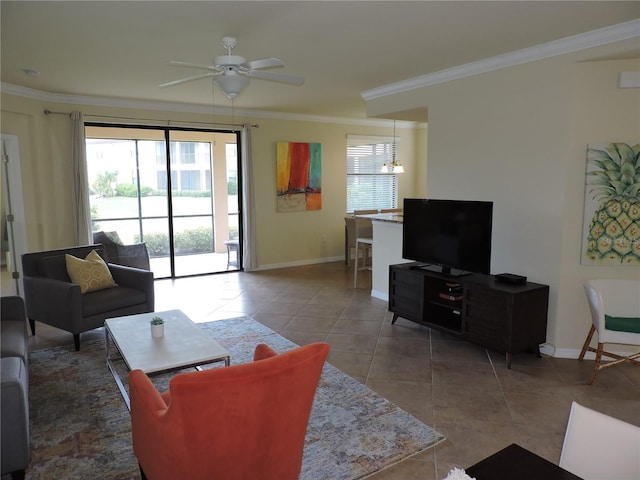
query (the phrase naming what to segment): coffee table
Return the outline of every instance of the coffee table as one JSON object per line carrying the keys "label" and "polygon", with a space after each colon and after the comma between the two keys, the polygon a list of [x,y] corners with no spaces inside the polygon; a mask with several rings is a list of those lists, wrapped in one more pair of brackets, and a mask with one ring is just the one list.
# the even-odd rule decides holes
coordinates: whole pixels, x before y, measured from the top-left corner
{"label": "coffee table", "polygon": [[[139,369],[150,375],[194,367],[198,369],[202,365],[224,360],[226,367],[230,364],[230,353],[215,340],[211,338],[180,310],[162,311],[105,319],[105,337],[106,363],[113,376],[129,410],[130,410],[130,399],[121,379],[112,362],[110,344],[113,344],[129,371]],[[152,338],[149,321],[157,315],[165,320],[165,332],[162,338]]]}
{"label": "coffee table", "polygon": [[516,444],[511,444],[498,452],[464,470],[468,475],[479,480],[563,480],[582,480],[581,478]]}

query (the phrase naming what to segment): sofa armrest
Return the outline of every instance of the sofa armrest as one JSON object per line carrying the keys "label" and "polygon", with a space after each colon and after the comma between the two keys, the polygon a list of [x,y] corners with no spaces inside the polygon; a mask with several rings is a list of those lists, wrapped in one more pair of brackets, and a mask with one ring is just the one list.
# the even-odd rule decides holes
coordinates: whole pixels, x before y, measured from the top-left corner
{"label": "sofa armrest", "polygon": [[[135,398],[135,406],[147,412],[161,412],[166,410],[168,406],[164,400],[162,395],[156,388],[145,373],[140,370],[134,370],[128,373],[131,395],[133,409],[133,401]],[[132,415],[134,414],[132,409]]]}
{"label": "sofa armrest", "polygon": [[26,312],[23,298],[19,296],[6,296],[1,298],[0,311],[0,321],[15,321],[26,320]]}
{"label": "sofa armrest", "polygon": [[30,456],[29,410],[28,395],[28,374],[26,364],[19,357],[5,357],[1,360],[1,374],[0,413],[1,451],[2,475],[12,472],[25,469],[29,462]]}
{"label": "sofa armrest", "polygon": [[155,300],[154,299],[154,275],[152,271],[119,265],[113,264],[107,264],[116,283],[119,285],[145,291],[146,294],[149,311],[154,311]]}
{"label": "sofa armrest", "polygon": [[25,306],[22,297],[16,296],[7,296],[1,298],[0,311],[0,321],[1,319],[0,335],[1,353],[2,357],[17,357],[23,360],[26,369],[28,370],[28,337]]}
{"label": "sofa armrest", "polygon": [[46,319],[46,323],[69,331],[69,325],[77,323],[76,327],[80,328],[79,323],[82,317],[82,306],[80,286],[68,282],[42,277],[25,276],[23,280],[24,286],[27,315],[30,320],[42,321]]}
{"label": "sofa armrest", "polygon": [[131,422],[133,450],[140,464],[148,464],[157,454],[157,450],[153,446],[160,442],[172,442],[180,439],[175,439],[177,432],[173,432],[173,424],[167,417],[170,408],[145,373],[140,370],[132,370],[128,375],[131,404]]}

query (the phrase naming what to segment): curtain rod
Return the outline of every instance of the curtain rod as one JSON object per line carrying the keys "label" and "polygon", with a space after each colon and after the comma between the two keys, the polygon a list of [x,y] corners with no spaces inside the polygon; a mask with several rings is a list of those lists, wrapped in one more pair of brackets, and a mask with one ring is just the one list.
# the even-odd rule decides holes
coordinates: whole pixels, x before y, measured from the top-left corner
{"label": "curtain rod", "polygon": [[[168,125],[171,125],[172,120],[153,119],[139,118],[123,117],[100,115],[96,115],[86,114],[89,116],[99,118],[103,118],[121,120],[144,121],[167,122]],[[207,122],[191,121],[187,121],[183,123],[186,123],[208,125],[216,125],[236,127],[242,127],[245,125],[243,124],[223,123],[219,122]],[[72,112],[62,112],[52,111],[45,108],[44,113],[46,115],[66,115],[70,116]],[[259,128],[259,124],[250,124],[251,127],[255,128]]]}
{"label": "curtain rod", "polygon": [[44,111],[45,116],[46,115],[66,115],[70,116],[72,114],[69,112],[57,112],[46,109]]}

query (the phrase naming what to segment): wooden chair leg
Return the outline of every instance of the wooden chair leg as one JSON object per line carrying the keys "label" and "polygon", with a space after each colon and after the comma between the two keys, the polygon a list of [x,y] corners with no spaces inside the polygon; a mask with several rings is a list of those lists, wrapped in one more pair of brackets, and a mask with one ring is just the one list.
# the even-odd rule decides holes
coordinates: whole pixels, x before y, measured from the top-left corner
{"label": "wooden chair leg", "polygon": [[354,289],[357,288],[357,278],[359,266],[359,246],[358,242],[356,242],[355,252],[355,256],[354,277]]}
{"label": "wooden chair leg", "polygon": [[603,348],[604,344],[602,343],[598,343],[598,347],[597,348],[594,369],[591,376],[588,381],[589,385],[593,384],[598,373],[601,367],[600,367],[602,356]]}
{"label": "wooden chair leg", "polygon": [[589,347],[591,341],[595,331],[596,331],[595,326],[592,324],[586,339],[583,345],[581,352],[579,356],[579,360],[583,360],[584,356]]}

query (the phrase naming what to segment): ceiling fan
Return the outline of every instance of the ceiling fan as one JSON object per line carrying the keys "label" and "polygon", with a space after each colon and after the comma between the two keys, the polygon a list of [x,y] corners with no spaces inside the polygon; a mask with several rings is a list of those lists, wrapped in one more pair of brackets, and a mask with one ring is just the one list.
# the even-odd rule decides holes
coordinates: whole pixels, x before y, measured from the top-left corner
{"label": "ceiling fan", "polygon": [[167,87],[208,77],[214,77],[214,83],[223,90],[228,98],[233,99],[242,91],[249,81],[249,77],[268,80],[295,85],[301,85],[305,82],[303,77],[286,74],[262,71],[266,69],[285,66],[281,60],[272,57],[247,62],[244,57],[232,54],[232,50],[238,44],[235,37],[222,37],[222,44],[227,50],[227,54],[214,57],[212,65],[207,65],[176,61],[171,61],[169,65],[209,70],[209,72],[161,84],[160,87]]}

